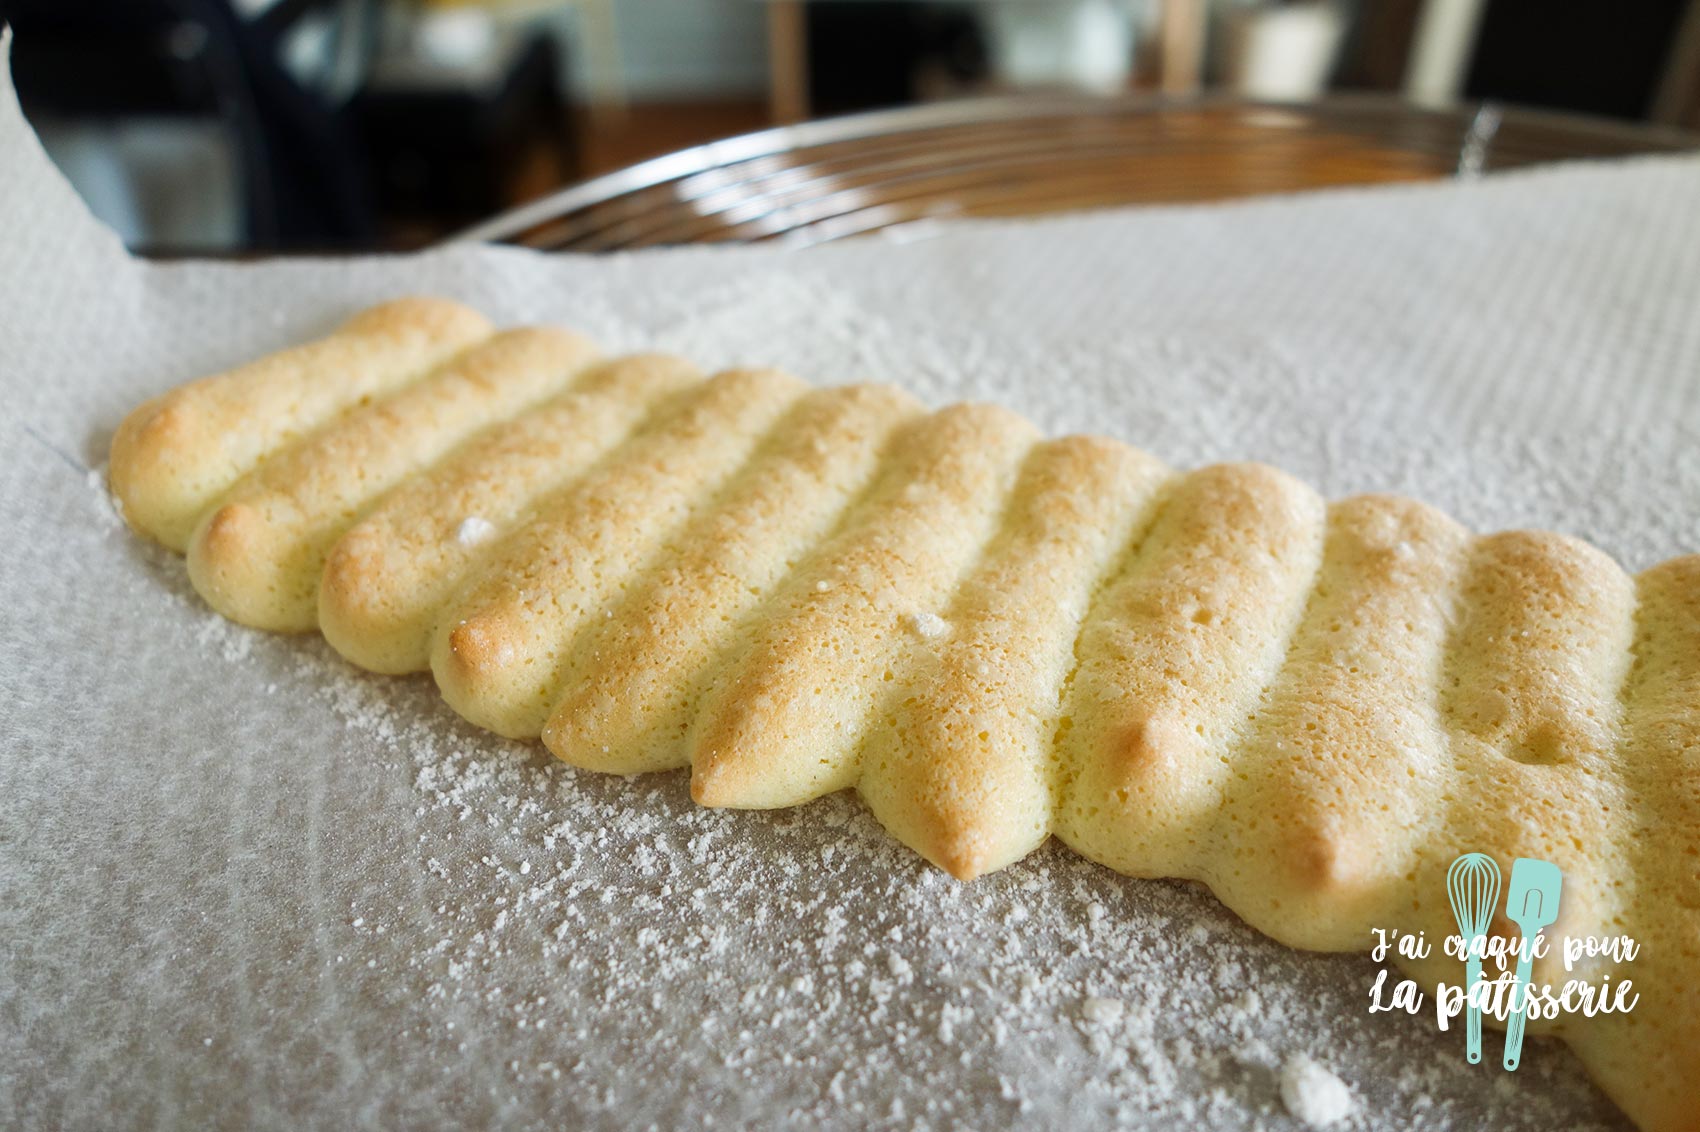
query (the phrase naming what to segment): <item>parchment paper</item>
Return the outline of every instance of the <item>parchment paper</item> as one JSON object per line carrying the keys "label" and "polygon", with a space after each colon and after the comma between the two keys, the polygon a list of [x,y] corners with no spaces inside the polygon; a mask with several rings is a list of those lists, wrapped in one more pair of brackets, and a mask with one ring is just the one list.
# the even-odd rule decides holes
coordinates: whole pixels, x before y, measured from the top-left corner
{"label": "parchment paper", "polygon": [[635,781],[584,777],[458,724],[424,682],[358,674],[317,641],[230,628],[197,603],[177,559],[142,545],[113,516],[100,477],[111,429],[145,395],[326,330],[357,307],[403,292],[438,292],[469,300],[503,321],[555,320],[620,346],[673,348],[709,365],[771,362],[824,382],[875,376],[932,399],[995,398],[1057,431],[1106,431],[1181,465],[1263,458],[1336,495],[1386,489],[1425,498],[1481,529],[1536,525],[1582,534],[1636,568],[1700,545],[1700,159],[1670,158],[1562,168],[1464,183],[938,229],[811,250],[687,250],[593,259],[500,250],[252,264],[137,263],[88,216],[22,124],[8,81],[0,84],[0,609],[0,1123],[12,1128],[893,1127],[1294,1127],[1277,1091],[1282,1065],[1308,1052],[1355,1090],[1355,1127],[1619,1127],[1620,1119],[1560,1044],[1534,1041],[1518,1073],[1464,1063],[1460,1031],[1438,1034],[1432,1016],[1368,1015],[1368,957],[1299,955],[1256,936],[1191,885],[1124,880],[1055,848],[966,887],[924,868],[842,797],[781,815],[694,812],[679,774]]}

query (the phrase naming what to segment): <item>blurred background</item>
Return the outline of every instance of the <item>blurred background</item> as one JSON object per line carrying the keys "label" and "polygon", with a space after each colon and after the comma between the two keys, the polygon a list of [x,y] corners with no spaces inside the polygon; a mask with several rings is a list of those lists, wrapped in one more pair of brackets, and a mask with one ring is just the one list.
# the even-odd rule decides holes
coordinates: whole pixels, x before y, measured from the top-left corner
{"label": "blurred background", "polygon": [[[0,18],[14,26],[13,68],[22,103],[48,150],[88,202],[134,248],[163,254],[405,248],[427,244],[574,184],[711,140],[848,113],[913,106],[853,128],[806,126],[609,179],[481,231],[546,246],[606,247],[701,238],[751,238],[811,224],[829,235],[945,213],[1005,214],[1126,201],[1212,198],[1310,186],[1455,174],[1509,125],[1490,165],[1684,147],[1700,124],[1700,0],[437,0],[0,0]],[[660,193],[695,219],[632,226],[636,196],[653,212]],[[802,185],[837,197],[832,208],[799,213]],[[819,220],[854,213],[865,219],[829,230]]]}

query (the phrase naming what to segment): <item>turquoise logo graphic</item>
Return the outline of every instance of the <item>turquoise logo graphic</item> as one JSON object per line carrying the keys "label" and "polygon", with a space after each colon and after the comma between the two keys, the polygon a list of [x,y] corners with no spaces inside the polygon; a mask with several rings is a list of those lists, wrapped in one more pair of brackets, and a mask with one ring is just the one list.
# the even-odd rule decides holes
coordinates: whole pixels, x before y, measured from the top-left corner
{"label": "turquoise logo graphic", "polygon": [[[1562,884],[1561,871],[1554,865],[1543,860],[1520,858],[1514,862],[1506,899],[1506,916],[1516,923],[1525,941],[1531,941],[1556,921]],[[1507,1071],[1518,1069],[1529,1005],[1523,992],[1530,979],[1532,947],[1526,946],[1520,951],[1512,1000],[1520,1004],[1508,1020],[1504,1050],[1503,1065]]]}
{"label": "turquoise logo graphic", "polygon": [[[1448,871],[1447,884],[1448,894],[1461,936],[1467,947],[1465,991],[1468,996],[1482,980],[1482,960],[1486,937],[1497,908],[1501,882],[1501,872],[1497,863],[1489,856],[1479,853],[1466,853],[1455,860]],[[1481,1011],[1478,995],[1469,995],[1466,1015],[1467,1059],[1472,1065],[1481,1062]]]}
{"label": "turquoise logo graphic", "polygon": [[[1457,986],[1441,980],[1434,989],[1435,1019],[1443,1033],[1460,1013],[1465,1016],[1467,1060],[1474,1065],[1482,1061],[1482,1016],[1488,1013],[1506,1026],[1502,1067],[1513,1072],[1520,1064],[1526,1027],[1531,1020],[1551,1021],[1565,1014],[1628,1013],[1640,999],[1632,980],[1615,968],[1636,960],[1641,945],[1630,935],[1548,937],[1545,932],[1557,922],[1563,885],[1562,871],[1549,861],[1517,858],[1506,882],[1498,862],[1489,854],[1471,852],[1458,857],[1448,869],[1445,886],[1458,931],[1439,942],[1445,954],[1464,963],[1464,981]],[[1383,965],[1369,991],[1369,1012],[1400,1011],[1413,1015],[1424,1009],[1426,994],[1414,979],[1390,980],[1390,971]],[[1371,958],[1380,965],[1396,955],[1400,961],[1416,962],[1431,958],[1435,947],[1422,933],[1375,927]],[[1534,960],[1553,960],[1543,971],[1554,970],[1559,962],[1569,978],[1557,985],[1531,981]],[[1504,890],[1503,915],[1519,929],[1518,938],[1492,930]],[[1488,960],[1497,973],[1483,973]]]}
{"label": "turquoise logo graphic", "polygon": [[[1556,921],[1562,886],[1562,872],[1550,862],[1521,857],[1514,862],[1505,902],[1506,917],[1516,923],[1522,936],[1510,1001],[1516,1004],[1507,1020],[1503,1064],[1507,1071],[1518,1069],[1529,1007],[1525,990],[1530,980],[1535,939]],[[1449,899],[1466,949],[1466,1010],[1467,1060],[1472,1064],[1481,1062],[1481,999],[1482,961],[1501,886],[1501,872],[1495,860],[1482,853],[1466,853],[1455,860],[1448,870],[1447,885]]]}

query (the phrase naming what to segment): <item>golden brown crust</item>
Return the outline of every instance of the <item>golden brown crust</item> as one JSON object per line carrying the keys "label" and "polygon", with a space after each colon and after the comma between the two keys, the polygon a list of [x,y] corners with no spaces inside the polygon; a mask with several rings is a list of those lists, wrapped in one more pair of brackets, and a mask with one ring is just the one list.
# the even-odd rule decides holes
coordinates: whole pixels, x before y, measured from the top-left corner
{"label": "golden brown crust", "polygon": [[544,743],[560,758],[583,767],[625,774],[690,764],[686,735],[710,676],[749,620],[802,556],[832,529],[877,471],[893,431],[921,414],[913,397],[886,386],[853,386],[810,393],[774,430],[769,443],[757,453],[717,507],[663,549],[643,585],[634,586],[574,650],[562,680],[562,694],[544,731]]}
{"label": "golden brown crust", "polygon": [[[1321,569],[1278,672],[1230,756],[1235,769],[1212,823],[1208,863],[1201,869],[1216,890],[1249,920],[1291,945],[1342,950],[1363,944],[1363,924],[1394,923],[1408,900],[1423,893],[1405,879],[1421,859],[1444,868],[1461,849],[1432,845],[1432,816],[1440,810],[1451,759],[1435,694],[1435,679],[1447,646],[1454,592],[1470,536],[1452,520],[1417,502],[1381,496],[1361,496],[1329,506]],[[1443,886],[1433,892],[1445,909]]]}
{"label": "golden brown crust", "polygon": [[[409,386],[360,406],[243,477],[222,495],[224,501],[191,537],[187,555],[191,580],[210,605],[234,621],[271,630],[302,631],[317,627],[319,582],[328,550],[357,517],[390,490],[487,425],[503,421],[564,386],[592,360],[596,348],[585,339],[556,329],[530,328],[503,332],[460,354]],[[220,526],[240,523],[241,539],[218,538]]]}
{"label": "golden brown crust", "polygon": [[597,366],[560,397],[476,437],[436,465],[397,486],[339,540],[329,553],[319,591],[319,624],[327,639],[351,662],[388,674],[428,669],[432,630],[459,583],[523,517],[532,502],[572,483],[630,434],[659,403],[701,379],[700,371],[683,360],[662,355],[634,355]]}
{"label": "golden brown crust", "polygon": [[718,489],[750,455],[766,431],[807,387],[798,379],[770,370],[736,370],[723,373],[675,398],[658,422],[617,449],[605,464],[558,495],[546,499],[479,564],[444,611],[432,648],[432,668],[444,698],[466,718],[508,737],[537,738],[549,716],[570,642],[652,559],[666,537],[710,505]]}
{"label": "golden brown crust", "polygon": [[945,632],[937,642],[919,642],[909,676],[884,696],[892,720],[871,735],[858,788],[877,817],[903,841],[960,879],[970,879],[1023,857],[1049,836],[1056,776],[1051,754],[1061,712],[1057,695],[1073,667],[1075,638],[1098,582],[1149,518],[1153,502],[1169,473],[1158,461],[1123,445],[1097,437],[1077,436],[1042,443],[1029,456],[1000,525],[1002,530],[958,589],[943,617]]}
{"label": "golden brown crust", "polygon": [[728,662],[703,704],[690,738],[693,794],[703,804],[759,808],[795,804],[854,784],[859,772],[859,746],[889,673],[904,668],[916,646],[915,619],[938,616],[967,562],[994,532],[999,510],[1025,453],[1038,437],[1032,425],[1006,410],[986,405],[957,405],[923,419],[894,445],[891,467],[877,492],[847,528],[808,559],[769,603],[747,646]]}
{"label": "golden brown crust", "polygon": [[405,298],[361,311],[329,337],[264,357],[233,370],[188,383],[143,404],[120,424],[110,448],[110,485],[132,527],[175,550],[183,551],[197,520],[219,495],[270,455],[369,398],[394,389],[492,332],[484,316],[458,303],[432,298]]}
{"label": "golden brown crust", "polygon": [[1183,476],[1173,487],[1151,532],[1082,630],[1078,648],[1080,663],[1067,709],[1070,726],[1057,746],[1064,780],[1057,820],[1058,835],[1083,854],[1135,875],[1191,875],[1232,772],[1225,757],[1280,663],[1321,562],[1324,504],[1310,488],[1269,467],[1246,464],[1209,467]]}

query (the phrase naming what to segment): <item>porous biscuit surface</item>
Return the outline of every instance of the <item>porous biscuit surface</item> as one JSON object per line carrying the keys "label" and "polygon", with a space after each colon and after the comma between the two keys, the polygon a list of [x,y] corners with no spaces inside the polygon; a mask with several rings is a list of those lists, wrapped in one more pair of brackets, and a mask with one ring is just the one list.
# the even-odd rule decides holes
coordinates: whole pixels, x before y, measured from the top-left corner
{"label": "porous biscuit surface", "polygon": [[[512,737],[537,738],[574,766],[623,773],[690,766],[696,799],[712,806],[785,806],[854,786],[893,836],[962,879],[1007,865],[1051,836],[1128,875],[1199,879],[1254,926],[1295,947],[1358,951],[1376,928],[1450,935],[1444,868],[1461,851],[1552,860],[1566,875],[1557,934],[1637,937],[1635,1011],[1535,1024],[1568,1040],[1600,1083],[1644,1128],[1696,1128],[1691,1083],[1700,1072],[1700,555],[1674,559],[1633,577],[1587,543],[1543,531],[1476,535],[1424,504],[1376,495],[1333,502],[1265,465],[1221,465],[1183,473],[1104,437],[1042,438],[1025,419],[988,405],[930,411],[883,385],[816,390],[773,370],[732,371],[703,380],[686,362],[649,355],[590,366],[590,344],[553,330],[493,332],[480,314],[424,298],[374,307],[325,339],[174,390],[138,408],[113,440],[111,482],[133,527],[191,555],[191,580],[221,613],[273,629],[319,628],[353,662],[384,673],[431,670],[448,701],[470,719]],[[1410,969],[1427,982],[1460,977],[1438,950]],[[1564,983],[1557,956],[1536,963],[1536,981]]]}

